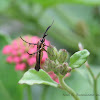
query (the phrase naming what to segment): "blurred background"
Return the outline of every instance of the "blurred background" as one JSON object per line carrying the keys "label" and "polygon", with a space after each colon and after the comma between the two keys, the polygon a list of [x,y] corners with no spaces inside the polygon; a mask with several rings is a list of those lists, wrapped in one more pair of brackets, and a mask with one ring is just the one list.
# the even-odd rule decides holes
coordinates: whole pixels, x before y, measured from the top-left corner
{"label": "blurred background", "polygon": [[[19,80],[22,76],[24,74],[20,71],[15,71],[14,67],[15,66],[10,64],[6,63],[6,56],[2,54],[2,50],[4,46],[8,44],[14,39],[20,36],[29,35],[42,37],[43,33],[52,22],[54,18],[54,23],[53,25],[48,32],[48,36],[46,39],[50,41],[52,45],[56,46],[58,50],[59,49],[66,49],[69,53],[71,55],[75,52],[79,50],[78,48],[78,44],[80,41],[83,45],[85,49],[89,50],[90,54],[88,61],[92,68],[95,74],[97,74],[100,70],[100,9],[99,4],[100,6],[100,1],[98,0],[0,0],[0,100],[28,100],[27,95],[27,91],[25,91],[25,86],[17,84]],[[65,100],[69,99],[71,100],[73,99],[69,96],[65,96],[64,94],[65,92],[59,89],[56,89],[48,86],[40,85],[35,85],[33,86],[32,87],[32,92],[33,100],[52,100],[50,99],[55,100],[61,100],[61,99]],[[70,86],[76,91],[79,93],[92,93],[92,87],[89,83],[89,79],[91,79],[87,77],[88,74],[83,66],[80,70],[80,72],[78,73],[72,73],[71,77],[67,79],[66,80],[69,86]],[[80,96],[81,100],[88,99],[94,100],[93,96]],[[100,92],[100,85],[98,88],[99,94]]]}

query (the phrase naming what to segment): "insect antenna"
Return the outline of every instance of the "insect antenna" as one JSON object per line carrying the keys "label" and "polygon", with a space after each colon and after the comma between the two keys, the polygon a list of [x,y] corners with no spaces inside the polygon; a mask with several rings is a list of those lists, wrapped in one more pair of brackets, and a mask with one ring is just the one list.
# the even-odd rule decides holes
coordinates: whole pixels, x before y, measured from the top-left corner
{"label": "insect antenna", "polygon": [[38,44],[32,43],[30,43],[26,41],[20,36],[20,37],[24,42],[29,44],[30,45],[36,45]]}
{"label": "insect antenna", "polygon": [[51,25],[47,27],[46,31],[44,33],[43,38],[44,38],[49,34],[46,34],[50,27],[53,25],[54,21],[54,19]]}

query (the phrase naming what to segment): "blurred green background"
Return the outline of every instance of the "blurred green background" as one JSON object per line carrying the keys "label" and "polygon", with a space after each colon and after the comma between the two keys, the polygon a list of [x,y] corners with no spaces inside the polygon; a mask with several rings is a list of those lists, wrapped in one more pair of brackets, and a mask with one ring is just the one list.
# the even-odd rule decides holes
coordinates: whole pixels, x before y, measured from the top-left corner
{"label": "blurred green background", "polygon": [[[28,35],[29,34],[34,36],[35,35],[41,37],[46,28],[52,23],[52,22],[54,18],[54,23],[52,27],[48,32],[48,36],[47,38],[51,43],[51,44],[56,46],[58,49],[62,48],[66,49],[69,53],[70,55],[77,51],[78,51],[78,43],[80,42],[85,46],[83,47],[87,49],[90,51],[90,55],[88,60],[91,65],[94,72],[96,75],[100,70],[100,9],[99,4],[100,6],[100,0],[0,0],[0,100],[28,100],[27,95],[26,87],[18,84],[19,79],[22,77],[23,73],[19,71],[15,71],[14,67],[15,66],[10,64],[6,63],[6,56],[3,55],[2,52],[3,47],[8,44],[14,39],[20,36]],[[91,94],[93,89],[91,84],[89,82],[91,79],[88,75],[87,71],[84,66],[77,71],[78,72],[72,72],[71,77],[66,79],[66,81],[77,93],[81,93],[85,94],[86,93]],[[59,89],[53,88],[48,86],[40,85],[36,85],[32,86],[32,92],[33,100],[52,100],[62,100],[60,99],[67,100],[72,100],[71,96],[64,96],[65,92]],[[80,96],[81,100],[85,100],[83,99],[90,100],[94,100],[94,96]],[[98,86],[98,93],[100,93],[100,86]],[[98,84],[100,83],[99,79]]]}

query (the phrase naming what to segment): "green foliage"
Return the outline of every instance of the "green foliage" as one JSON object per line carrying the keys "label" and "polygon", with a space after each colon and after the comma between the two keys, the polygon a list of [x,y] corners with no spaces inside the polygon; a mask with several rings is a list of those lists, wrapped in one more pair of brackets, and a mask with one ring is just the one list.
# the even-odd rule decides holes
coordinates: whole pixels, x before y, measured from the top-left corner
{"label": "green foliage", "polygon": [[83,51],[79,51],[74,54],[70,57],[70,62],[69,66],[72,68],[78,68],[79,67],[86,62],[87,58],[88,57],[90,53],[89,54],[88,50],[81,50]]}
{"label": "green foliage", "polygon": [[11,0],[0,0],[0,12],[4,11],[4,10],[8,9],[9,5]]}
{"label": "green foliage", "polygon": [[5,57],[2,53],[2,48],[10,42],[11,40],[8,36],[0,35],[1,44],[0,47],[1,45],[0,50],[1,48],[0,53],[0,94],[1,100],[7,100],[5,99],[12,100],[17,100],[19,97],[19,100],[22,100],[22,96],[23,86],[19,86],[18,83],[19,78],[20,80],[21,74],[16,72],[14,68],[14,65],[11,65],[7,63],[6,63],[5,59],[6,61],[6,55]]}
{"label": "green foliage", "polygon": [[1,100],[12,100],[12,98],[9,93],[8,90],[7,91],[4,85],[3,85],[1,81],[0,82],[0,96]]}
{"label": "green foliage", "polygon": [[52,0],[48,0],[42,1],[43,0],[38,0],[32,1],[34,0],[30,0],[26,2],[29,3],[39,3],[45,7],[46,7],[57,4],[62,3],[68,3],[81,4],[94,5],[100,5],[100,1],[98,0],[54,0],[56,1]]}
{"label": "green foliage", "polygon": [[0,45],[0,51],[5,45],[6,44],[10,43],[11,40],[9,36],[7,36],[0,34],[0,42],[1,40]]}
{"label": "green foliage", "polygon": [[[6,61],[5,63],[6,57],[3,55],[2,54],[0,50],[0,56],[1,54],[0,59],[0,63],[1,61],[0,66],[0,79],[2,85],[3,85],[2,92],[1,90],[0,93],[3,93],[1,94],[6,95],[3,91],[5,91],[5,93],[6,93],[7,91],[8,95],[7,93],[8,97],[11,98],[9,97],[13,98],[10,100],[17,100],[19,96],[19,100],[22,100],[22,96],[23,86],[18,85],[18,80],[19,80],[21,76],[20,73],[16,72],[14,68],[14,65],[7,64]],[[1,99],[4,100],[6,99]]]}
{"label": "green foliage", "polygon": [[27,71],[19,82],[19,84],[26,84],[30,85],[39,84],[43,84],[52,86],[57,87],[58,86],[56,82],[54,82],[46,72],[41,69],[40,68],[39,72],[34,69],[31,69]]}

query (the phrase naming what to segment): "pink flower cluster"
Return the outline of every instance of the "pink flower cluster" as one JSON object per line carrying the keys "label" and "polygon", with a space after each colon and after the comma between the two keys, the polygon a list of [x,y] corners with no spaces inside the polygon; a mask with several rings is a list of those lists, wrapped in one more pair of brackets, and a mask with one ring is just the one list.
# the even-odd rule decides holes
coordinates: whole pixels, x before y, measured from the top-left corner
{"label": "pink flower cluster", "polygon": [[[33,53],[37,51],[37,46],[35,45],[30,45],[29,47],[29,44],[24,42],[21,38],[17,38],[16,40],[12,41],[11,45],[7,45],[4,47],[2,52],[4,53],[2,54],[8,55],[7,59],[5,60],[9,63],[14,63],[16,64],[15,69],[18,70],[22,70],[22,71],[31,68],[29,67],[34,67],[34,65],[36,62],[36,55],[31,56],[26,52]],[[40,39],[40,38],[36,36],[30,37],[32,36],[24,36],[23,39],[28,42],[33,43],[37,43]],[[43,50],[43,54],[42,61],[40,62],[44,63],[45,59],[48,57],[46,52],[44,51]],[[46,40],[45,39],[45,44],[48,45],[49,45],[50,42]],[[44,48],[47,49],[47,47]]]}

